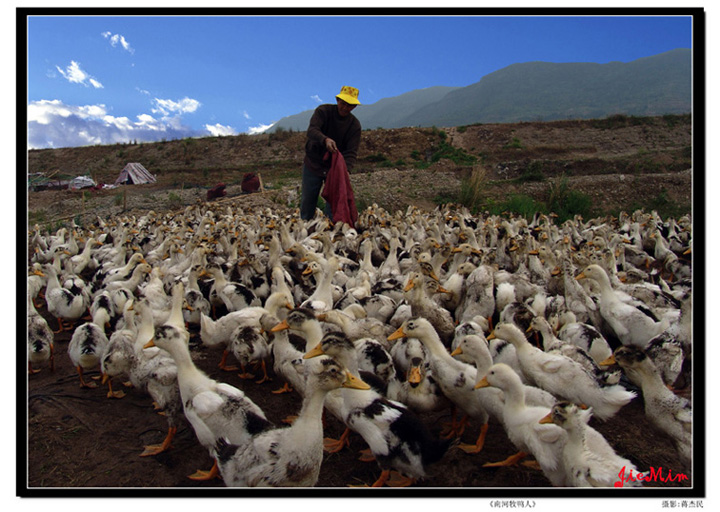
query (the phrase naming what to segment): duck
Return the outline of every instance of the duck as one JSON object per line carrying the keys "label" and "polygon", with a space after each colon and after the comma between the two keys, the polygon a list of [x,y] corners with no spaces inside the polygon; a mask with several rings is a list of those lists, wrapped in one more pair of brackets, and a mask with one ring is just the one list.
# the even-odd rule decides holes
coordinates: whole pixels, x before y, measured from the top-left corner
{"label": "duck", "polygon": [[525,376],[535,385],[557,396],[593,407],[597,418],[605,421],[614,415],[637,395],[633,392],[628,391],[619,385],[601,387],[594,377],[579,364],[566,356],[546,353],[530,344],[521,330],[515,325],[508,323],[499,323],[490,336],[503,339],[515,345],[518,360]]}
{"label": "duck", "polygon": [[[156,346],[168,352],[177,364],[177,379],[185,416],[191,425],[200,444],[207,449],[210,455],[214,455],[215,448],[219,439],[224,439],[227,443],[242,446],[252,441],[253,436],[273,427],[262,410],[239,389],[229,384],[216,381],[196,366],[190,355],[188,344],[189,334],[183,327],[171,324],[165,324],[155,328],[153,337],[143,348]],[[219,476],[218,461],[214,456],[214,464],[209,471],[198,471],[188,477],[194,480],[210,480]]]}
{"label": "duck", "polygon": [[210,316],[211,308],[210,301],[205,297],[200,288],[198,283],[198,279],[202,271],[201,265],[195,265],[190,268],[187,279],[187,285],[185,289],[183,316],[187,325],[199,326],[201,313]]}
{"label": "duck", "polygon": [[461,265],[457,271],[461,273],[470,272],[465,279],[464,297],[455,312],[455,318],[460,323],[470,320],[479,315],[491,322],[495,310],[494,277],[490,267],[483,264],[476,266],[468,262]]}
{"label": "duck", "polygon": [[[340,389],[341,395],[336,401],[333,412],[338,415],[349,429],[359,433],[368,444],[373,455],[381,470],[381,474],[371,487],[381,487],[387,483],[392,486],[405,486],[412,485],[416,479],[426,477],[426,466],[440,460],[450,445],[449,441],[435,438],[420,419],[403,404],[389,400],[368,387],[368,389],[359,390],[351,389]],[[328,355],[336,360],[356,376],[358,369],[357,357],[354,345],[342,332],[331,332],[324,335],[320,343],[304,355],[304,359],[310,359],[323,355]],[[392,469],[399,473],[396,477],[391,479]]]}
{"label": "duck", "polygon": [[556,335],[559,339],[572,344],[582,349],[598,364],[612,355],[612,349],[609,343],[601,333],[593,325],[577,321],[576,315],[571,310],[566,310],[557,318],[561,326]]}
{"label": "duck", "polygon": [[236,327],[231,334],[228,344],[229,350],[240,363],[241,373],[237,376],[243,379],[250,379],[255,378],[255,375],[247,371],[246,366],[251,362],[259,362],[263,373],[263,377],[255,383],[260,384],[271,380],[267,373],[266,364],[266,360],[270,357],[271,353],[267,340],[261,332],[262,328],[259,321],[256,325],[247,325],[241,324]]}
{"label": "duck", "polygon": [[291,426],[266,430],[253,436],[251,441],[243,445],[231,444],[224,438],[218,440],[214,449],[220,473],[226,486],[231,487],[312,487],[317,483],[323,458],[323,428],[322,417],[325,398],[330,391],[342,388],[366,390],[370,387],[330,358],[326,357],[308,367],[306,380],[305,393],[300,411]]}
{"label": "duck", "polygon": [[[109,347],[101,363],[105,380],[115,376],[126,375],[135,389],[146,393],[152,398],[155,409],[164,414],[168,427],[167,433],[161,444],[146,445],[140,457],[155,456],[170,449],[172,441],[183,418],[183,411],[177,379],[177,367],[172,357],[166,352],[155,347],[143,348],[154,336],[154,323],[153,316],[146,302],[138,301],[132,304],[135,318],[139,318],[139,324],[134,335],[124,340],[116,352]],[[179,322],[178,314],[180,309],[179,294],[174,299],[174,307],[172,315],[168,320],[171,324]],[[112,334],[110,342],[110,347],[114,343]]]}
{"label": "duck", "polygon": [[106,310],[100,309],[95,314],[92,320],[77,327],[74,331],[68,346],[68,354],[79,376],[81,388],[97,388],[96,382],[85,382],[83,375],[84,371],[90,370],[99,367],[100,362],[108,346],[108,339],[103,328],[109,319]]}
{"label": "duck", "polygon": [[633,346],[624,346],[616,349],[611,357],[601,364],[606,365],[618,364],[633,383],[641,388],[647,418],[656,428],[670,436],[674,442],[682,462],[689,466],[692,458],[692,407],[690,401],[685,398],[676,395],[666,387],[656,366],[643,350]]}
{"label": "duck", "polygon": [[259,297],[248,287],[241,283],[228,281],[222,269],[218,267],[213,266],[208,269],[208,273],[214,278],[214,282],[209,300],[213,303],[213,296],[217,297],[227,309],[228,312],[236,312],[248,307],[261,306],[262,303]]}
{"label": "duck", "polygon": [[491,414],[496,418],[501,418],[502,402],[501,394],[494,389],[487,392],[476,393],[473,388],[477,378],[477,369],[473,365],[454,359],[442,343],[435,329],[427,319],[420,317],[414,317],[404,322],[394,333],[389,336],[390,341],[404,337],[418,339],[427,351],[431,370],[442,392],[466,417],[460,424],[455,424],[455,414],[452,415],[452,424],[449,429],[448,436],[454,435],[458,437],[463,434],[468,417],[481,423],[480,432],[474,444],[459,443],[459,448],[468,453],[479,453],[483,448],[489,425],[488,421]]}
{"label": "duck", "polygon": [[396,372],[404,377],[388,385],[387,397],[405,404],[416,413],[421,414],[449,409],[452,404],[443,393],[436,379],[433,377],[426,350],[417,338],[401,338],[391,348],[391,355],[396,367]]}
{"label": "duck", "polygon": [[562,401],[553,405],[550,412],[544,417],[539,420],[539,424],[554,424],[564,429],[567,433],[567,440],[563,447],[563,465],[565,472],[566,485],[574,487],[618,487],[618,483],[628,487],[642,487],[642,482],[633,480],[618,480],[618,474],[631,471],[638,472],[636,466],[629,460],[617,454],[604,437],[588,426],[588,422],[592,416],[592,409],[583,409],[570,402]]}
{"label": "duck", "polygon": [[659,320],[649,309],[626,303],[620,299],[611,285],[607,274],[603,268],[595,264],[586,267],[576,278],[577,280],[586,279],[592,279],[599,287],[600,291],[599,310],[602,317],[613,333],[623,345],[631,345],[641,348],[645,348],[650,340],[670,327],[667,317]]}
{"label": "duck", "polygon": [[[387,342],[387,336],[393,331],[388,325],[373,317],[356,318],[351,316],[343,311],[335,309],[331,309],[317,315],[317,319],[323,322],[327,322],[339,327],[351,340],[358,340],[364,338],[370,338],[375,340],[383,345],[385,349],[388,349]],[[364,314],[364,309],[361,309]]]}
{"label": "duck", "polygon": [[90,304],[88,296],[81,292],[75,293],[61,286],[58,277],[58,273],[55,267],[51,264],[46,264],[44,268],[48,279],[45,292],[45,296],[48,312],[56,318],[58,323],[58,330],[52,332],[59,333],[70,329],[73,327],[66,327],[63,323],[63,319],[74,323],[82,317],[88,310]]}
{"label": "duck", "polygon": [[424,318],[430,322],[436,331],[445,346],[450,347],[455,334],[455,323],[449,311],[441,307],[429,298],[428,290],[441,292],[444,291],[435,280],[428,278],[417,272],[413,272],[408,275],[407,282],[404,289],[406,293],[406,298],[411,307],[411,312],[414,317],[420,317]]}
{"label": "duck", "polygon": [[54,372],[54,335],[48,324],[46,319],[39,314],[36,309],[33,301],[34,295],[29,294],[27,307],[28,313],[27,322],[28,344],[28,372],[31,376],[42,371],[38,368],[33,368],[33,364],[38,365],[43,364],[49,361],[49,369]]}
{"label": "duck", "polygon": [[568,437],[563,429],[553,424],[541,424],[540,420],[548,415],[549,409],[545,407],[531,406],[526,405],[524,388],[517,374],[507,365],[500,363],[492,365],[485,376],[479,379],[475,385],[477,389],[492,387],[502,390],[504,396],[503,421],[508,437],[519,451],[514,455],[501,462],[483,464],[484,467],[497,467],[515,464],[530,454],[534,456],[543,472],[554,487],[566,485],[565,470],[563,463],[562,451]]}

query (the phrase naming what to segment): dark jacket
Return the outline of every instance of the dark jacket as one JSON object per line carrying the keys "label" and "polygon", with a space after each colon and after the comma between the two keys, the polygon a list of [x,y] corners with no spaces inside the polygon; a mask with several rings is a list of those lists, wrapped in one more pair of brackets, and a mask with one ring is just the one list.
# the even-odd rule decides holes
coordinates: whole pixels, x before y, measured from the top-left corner
{"label": "dark jacket", "polygon": [[343,155],[348,169],[352,169],[356,161],[361,135],[361,124],[352,113],[343,118],[338,113],[336,104],[325,104],[317,107],[310,121],[307,134],[304,163],[309,169],[318,174],[326,176],[330,166],[330,159],[324,160],[324,156],[327,151],[325,145],[325,139],[329,137],[335,141],[339,150]]}

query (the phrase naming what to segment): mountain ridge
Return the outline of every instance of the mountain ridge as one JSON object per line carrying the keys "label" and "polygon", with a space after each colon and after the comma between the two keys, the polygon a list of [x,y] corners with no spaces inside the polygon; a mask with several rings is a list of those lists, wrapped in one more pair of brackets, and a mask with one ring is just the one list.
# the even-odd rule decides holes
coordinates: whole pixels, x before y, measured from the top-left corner
{"label": "mountain ridge", "polygon": [[[483,76],[479,81],[464,87],[435,86],[416,90],[359,107],[355,112],[364,129],[469,125],[477,123],[496,123],[599,118],[618,114],[640,116],[689,113],[692,109],[691,94],[691,77],[692,53],[690,49],[680,48],[625,63],[617,61],[602,64],[589,62],[561,63],[534,61],[513,64]],[[306,131],[313,109],[281,119],[271,127],[270,132],[285,130]]]}

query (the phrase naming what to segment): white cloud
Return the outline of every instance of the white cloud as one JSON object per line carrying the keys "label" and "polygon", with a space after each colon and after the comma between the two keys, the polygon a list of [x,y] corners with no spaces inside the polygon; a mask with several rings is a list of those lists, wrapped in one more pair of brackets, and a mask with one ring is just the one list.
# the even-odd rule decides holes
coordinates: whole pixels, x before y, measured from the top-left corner
{"label": "white cloud", "polygon": [[182,114],[195,112],[202,104],[196,100],[192,99],[186,97],[176,102],[176,101],[165,99],[154,98],[153,101],[156,107],[151,109],[151,113],[160,114],[164,116],[168,116],[172,114]]}
{"label": "white cloud", "polygon": [[135,87],[136,90],[140,93],[146,95],[150,95],[150,92],[146,90],[142,89],[138,88],[140,87]]}
{"label": "white cloud", "polygon": [[206,124],[205,127],[212,136],[226,136],[237,135],[237,132],[233,128],[229,126],[225,126],[218,123],[216,125],[210,125]]}
{"label": "white cloud", "polygon": [[275,123],[272,123],[268,125],[260,125],[256,127],[250,127],[248,131],[248,133],[252,135],[257,134],[263,133],[272,127]]}
{"label": "white cloud", "polygon": [[103,85],[97,80],[80,68],[80,64],[75,61],[71,61],[70,65],[64,70],[58,66],[55,67],[65,79],[72,83],[76,83],[81,84],[87,87],[89,82],[94,88],[103,88]]}
{"label": "white cloud", "polygon": [[311,98],[312,99],[318,103],[323,103],[322,99],[317,95],[312,95]]}
{"label": "white cloud", "polygon": [[[127,117],[116,117],[109,114],[105,105],[68,105],[59,100],[41,100],[28,103],[28,148],[71,147],[99,144],[109,144],[129,142],[134,140],[143,141],[153,141],[179,139],[188,137],[207,136],[207,130],[195,130],[183,124],[180,116],[159,119],[149,114],[139,114],[134,121]],[[232,129],[218,124],[212,127],[219,131]]]}
{"label": "white cloud", "polygon": [[243,111],[243,114],[244,118],[250,120],[251,118],[251,117],[248,113],[247,111]]}
{"label": "white cloud", "polygon": [[113,34],[109,31],[101,33],[103,37],[109,40],[111,46],[115,47],[119,44],[124,49],[130,53],[134,55],[134,50],[123,36],[119,34]]}

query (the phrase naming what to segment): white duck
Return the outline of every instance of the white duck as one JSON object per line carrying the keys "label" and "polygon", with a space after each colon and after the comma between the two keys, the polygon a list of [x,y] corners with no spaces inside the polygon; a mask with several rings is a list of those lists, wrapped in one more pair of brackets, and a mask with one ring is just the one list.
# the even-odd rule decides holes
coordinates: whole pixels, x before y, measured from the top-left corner
{"label": "white duck", "polygon": [[503,421],[508,437],[520,452],[503,461],[496,463],[484,464],[485,467],[507,466],[515,463],[530,454],[535,457],[545,475],[553,486],[565,486],[565,472],[561,453],[567,437],[563,429],[554,425],[539,424],[540,420],[548,414],[549,409],[545,407],[530,407],[526,405],[524,388],[518,376],[508,365],[496,364],[490,368],[485,376],[479,380],[475,386],[479,389],[490,386],[502,389],[504,396]]}
{"label": "white duck", "polygon": [[632,400],[636,395],[618,385],[603,387],[580,365],[571,359],[562,355],[548,354],[530,344],[522,331],[513,324],[501,323],[494,330],[492,336],[507,340],[515,346],[518,360],[525,376],[535,385],[557,396],[593,407],[598,418],[604,420],[614,415],[621,408]]}
{"label": "white duck", "polygon": [[82,293],[75,294],[60,285],[56,268],[51,264],[45,264],[45,271],[48,278],[45,294],[45,299],[49,313],[57,319],[59,327],[58,331],[53,332],[61,332],[68,329],[63,324],[63,320],[74,322],[81,318],[83,314],[87,311],[90,304],[89,297]]}
{"label": "white duck", "polygon": [[587,278],[596,282],[600,289],[600,302],[599,309],[602,316],[619,340],[625,345],[632,345],[643,349],[651,339],[666,330],[670,325],[668,320],[664,318],[660,321],[650,316],[647,312],[620,299],[611,285],[607,274],[603,268],[594,264],[587,267],[575,278],[579,280]]}
{"label": "white duck", "polygon": [[331,358],[323,358],[315,364],[307,364],[306,369],[306,392],[300,412],[290,427],[266,430],[252,437],[252,441],[241,446],[230,444],[224,439],[217,441],[215,450],[220,472],[226,485],[234,487],[313,487],[317,482],[323,457],[323,429],[322,418],[324,401],[328,392],[339,388],[368,389],[367,385],[344,369]]}
{"label": "white duck", "polygon": [[[252,441],[253,436],[271,427],[263,411],[240,390],[228,384],[215,381],[196,367],[190,355],[188,345],[189,333],[177,325],[167,324],[156,328],[153,339],[148,342],[145,347],[157,346],[169,352],[177,366],[177,377],[185,415],[192,426],[200,443],[212,454],[219,439],[226,439],[228,443],[242,446]],[[198,480],[207,480],[218,476],[218,467],[216,459],[213,467],[209,472],[199,471],[189,477]]]}
{"label": "white duck", "polygon": [[631,381],[642,389],[646,415],[652,424],[672,438],[683,462],[687,465],[691,463],[692,451],[692,411],[691,404],[687,399],[677,396],[665,386],[657,369],[650,358],[642,350],[635,347],[618,347],[611,358],[602,363],[608,365],[618,363]]}
{"label": "white duck", "polygon": [[[540,424],[554,424],[564,429],[567,433],[567,441],[563,448],[563,465],[566,475],[566,482],[568,486],[579,487],[615,487],[616,482],[620,482],[618,475],[624,471],[637,473],[637,469],[631,461],[618,455],[602,436],[587,425],[592,415],[592,409],[584,410],[571,402],[559,402],[552,407],[551,412],[540,420]],[[641,483],[637,481],[623,480],[623,485],[629,487],[641,487]]]}

